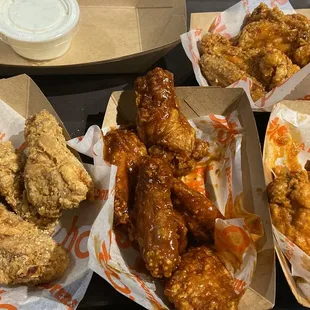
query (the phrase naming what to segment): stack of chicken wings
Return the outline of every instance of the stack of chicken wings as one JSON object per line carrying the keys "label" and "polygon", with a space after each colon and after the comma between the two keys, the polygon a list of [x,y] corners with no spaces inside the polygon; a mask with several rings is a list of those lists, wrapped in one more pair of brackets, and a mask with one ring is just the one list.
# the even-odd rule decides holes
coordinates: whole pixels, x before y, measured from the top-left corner
{"label": "stack of chicken wings", "polygon": [[214,204],[204,195],[190,188],[180,178],[191,172],[199,161],[208,156],[208,144],[196,138],[195,131],[181,112],[175,90],[172,73],[157,67],[145,76],[137,79],[135,85],[137,116],[135,128],[120,128],[109,132],[105,137],[105,160],[118,166],[115,191],[114,226],[119,229],[125,229],[132,240],[139,248],[146,267],[153,277],[165,279],[165,294],[177,309],[237,309],[239,298],[233,288],[233,279],[213,248],[213,231],[216,218],[224,218]]}
{"label": "stack of chicken wings", "polygon": [[261,3],[253,12],[246,17],[242,28],[239,34],[230,40],[219,34],[213,33],[209,33],[204,36],[200,43],[200,52],[201,56],[200,63],[202,73],[211,85],[215,85],[226,87],[241,79],[248,77],[252,79],[251,94],[254,101],[258,100],[275,87],[280,85],[295,73],[310,62],[310,21],[304,16],[300,14],[285,15],[277,6],[271,9],[265,4]]}
{"label": "stack of chicken wings", "polygon": [[62,213],[66,209],[77,208],[81,201],[85,200],[92,191],[93,187],[92,179],[81,163],[67,147],[61,128],[54,117],[48,111],[44,110],[27,120],[24,133],[26,145],[25,153],[15,149],[10,141],[0,142],[0,197],[6,205],[0,204],[0,284],[28,284],[32,285],[48,282],[62,276],[69,264],[69,253],[54,241],[50,235]]}

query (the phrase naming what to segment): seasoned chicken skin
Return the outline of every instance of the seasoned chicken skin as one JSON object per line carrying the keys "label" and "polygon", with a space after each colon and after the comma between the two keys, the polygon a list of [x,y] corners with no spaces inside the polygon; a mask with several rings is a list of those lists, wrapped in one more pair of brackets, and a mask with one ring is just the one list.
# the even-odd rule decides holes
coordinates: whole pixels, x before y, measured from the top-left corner
{"label": "seasoned chicken skin", "polygon": [[212,201],[202,194],[187,186],[185,183],[178,179],[175,179],[172,186],[173,200],[174,207],[178,209],[183,215],[186,223],[189,229],[196,239],[206,241],[211,241],[216,218],[223,218],[223,216],[212,202]]}
{"label": "seasoned chicken skin", "polygon": [[228,310],[238,309],[239,298],[236,294],[233,287],[233,279],[215,252],[206,246],[194,248],[182,255],[181,262],[178,268],[166,283],[164,293],[175,306],[179,310],[194,310],[198,309],[205,310]]}
{"label": "seasoned chicken skin", "polygon": [[[181,112],[180,113],[178,99],[175,92],[173,74],[160,68],[156,68],[149,72],[146,76],[138,78],[135,83],[136,102],[137,110],[137,126],[138,134],[143,143],[150,149],[151,154],[158,156],[160,152],[162,157],[167,152],[167,158],[175,169],[178,170],[180,162],[180,174],[193,169],[193,164],[192,160],[199,160],[207,155],[208,145],[202,141],[197,142],[195,131]],[[199,152],[194,151],[199,147]],[[186,169],[186,162],[189,169]]]}
{"label": "seasoned chicken skin", "polygon": [[12,212],[7,211],[3,205],[0,206],[0,284],[6,285],[25,284],[34,285],[49,282],[62,276],[67,268],[69,263],[69,253],[59,245],[49,236],[32,224],[23,220]]}
{"label": "seasoned chicken skin", "polygon": [[235,40],[236,44],[243,48],[247,49],[255,47],[271,47],[280,50],[293,60],[294,63],[302,67],[309,63],[310,59],[309,47],[310,43],[310,22],[308,18],[301,14],[284,14],[278,7],[270,8],[262,2],[245,20],[245,26],[242,30],[237,40]]}
{"label": "seasoned chicken skin", "polygon": [[15,150],[11,142],[9,140],[4,142],[0,142],[0,196],[4,197],[6,201],[15,212],[26,221],[33,223],[40,228],[46,230],[52,230],[55,225],[57,220],[42,216],[37,212],[36,208],[29,203],[24,187],[23,173],[25,161],[22,153]]}
{"label": "seasoned chicken skin", "polygon": [[139,169],[138,183],[136,188],[134,214],[135,235],[139,245],[142,256],[146,264],[146,267],[154,277],[158,278],[165,277],[170,277],[172,273],[178,265],[180,260],[179,251],[179,243],[178,226],[176,221],[170,196],[170,190],[173,182],[173,178],[171,169],[166,161],[161,159],[147,156],[143,160]]}
{"label": "seasoned chicken skin", "polygon": [[260,98],[273,88],[283,83],[286,79],[290,77],[300,69],[297,65],[294,65],[290,59],[283,53],[279,50],[270,47],[260,46],[260,48],[253,48],[245,50],[238,46],[233,46],[229,40],[219,34],[206,34],[202,39],[200,43],[200,48],[202,55],[200,61],[202,72],[211,85],[217,85],[222,87],[226,87],[241,79],[248,77],[252,79],[251,94],[254,101]]}
{"label": "seasoned chicken skin", "polygon": [[26,120],[25,134],[25,138],[27,146],[27,156],[24,174],[24,181],[28,199],[31,204],[35,207],[40,215],[51,218],[59,218],[63,209],[69,209],[78,207],[80,202],[86,199],[88,194],[93,188],[93,183],[91,177],[84,168],[82,164],[71,152],[67,147],[61,128],[54,117],[45,110]]}
{"label": "seasoned chicken skin", "polygon": [[132,203],[133,198],[131,193],[134,192],[134,186],[136,185],[138,170],[138,166],[143,156],[147,155],[147,151],[145,146],[140,140],[135,133],[130,130],[124,129],[117,129],[107,133],[104,138],[105,148],[105,160],[112,164],[117,166],[118,168],[116,176],[115,195],[114,208],[114,225],[116,226],[122,224],[128,224],[129,220],[129,214],[130,206]]}
{"label": "seasoned chicken skin", "polygon": [[294,171],[290,171],[286,168],[282,166],[278,166],[275,170],[275,179],[267,186],[268,195],[270,203],[271,213],[273,223],[278,230],[310,256],[310,185],[308,173],[306,170]]}
{"label": "seasoned chicken skin", "polygon": [[24,164],[23,158],[21,153],[15,151],[14,147],[10,141],[0,142],[0,196],[3,196],[10,205],[14,208],[20,203],[20,198],[23,188],[22,181],[22,175]]}

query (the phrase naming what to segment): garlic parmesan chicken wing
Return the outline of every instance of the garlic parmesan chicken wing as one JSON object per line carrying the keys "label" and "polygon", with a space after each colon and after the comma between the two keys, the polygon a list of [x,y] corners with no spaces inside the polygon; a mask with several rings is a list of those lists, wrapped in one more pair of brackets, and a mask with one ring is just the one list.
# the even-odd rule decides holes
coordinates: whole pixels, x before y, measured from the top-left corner
{"label": "garlic parmesan chicken wing", "polygon": [[138,183],[136,188],[134,212],[133,218],[135,229],[135,237],[138,242],[142,256],[146,264],[146,267],[154,277],[158,278],[167,277],[169,278],[178,265],[180,260],[179,251],[179,244],[178,225],[174,213],[172,203],[170,197],[170,191],[173,181],[173,177],[171,169],[165,160],[158,158],[146,156],[141,163],[139,170]]}
{"label": "garlic parmesan chicken wing", "polygon": [[206,246],[193,248],[181,256],[181,263],[170,279],[166,282],[164,293],[175,306],[179,310],[195,310],[199,309],[212,310],[238,310],[239,297],[236,294],[233,287],[233,279],[215,252]]}
{"label": "garlic parmesan chicken wing", "polygon": [[252,79],[251,92],[251,96],[255,102],[273,88],[283,83],[286,79],[290,77],[300,69],[297,65],[294,65],[290,59],[283,53],[279,50],[269,47],[252,48],[247,50],[244,50],[238,46],[233,46],[229,40],[219,34],[206,34],[202,39],[200,43],[201,56],[200,63],[202,72],[211,85],[217,85],[222,87],[226,87],[241,79],[248,77]]}
{"label": "garlic parmesan chicken wing", "polygon": [[63,209],[69,209],[78,207],[80,202],[86,199],[88,194],[93,190],[93,183],[91,178],[81,163],[66,146],[66,142],[62,132],[62,128],[58,124],[55,118],[45,110],[42,111],[27,120],[25,130],[25,138],[27,146],[27,156],[24,174],[24,181],[28,200],[37,210],[40,215],[51,218],[59,218]]}
{"label": "garlic parmesan chicken wing", "polygon": [[15,149],[10,141],[3,142],[0,142],[0,196],[4,197],[6,201],[14,211],[18,215],[27,221],[33,223],[40,228],[46,230],[52,230],[56,223],[57,219],[52,219],[40,215],[37,211],[29,202],[24,187],[23,173],[25,161],[23,154]]}
{"label": "garlic parmesan chicken wing", "polygon": [[235,40],[236,44],[243,48],[247,49],[255,47],[264,47],[269,46],[277,49],[281,51],[291,58],[295,64],[302,67],[308,64],[310,60],[310,51],[309,47],[310,43],[310,22],[308,18],[301,14],[284,14],[278,7],[270,8],[262,2],[245,20],[245,25],[238,37]]}
{"label": "garlic parmesan chicken wing", "polygon": [[273,223],[278,230],[310,256],[310,184],[308,172],[306,170],[294,171],[289,171],[286,167],[278,166],[275,170],[275,179],[268,185],[267,189],[270,203],[271,213]]}
{"label": "garlic parmesan chicken wing", "polygon": [[4,206],[0,204],[0,284],[5,285],[27,284],[34,285],[46,283],[61,277],[67,269],[69,262],[69,253],[59,245],[49,236],[30,223],[24,221],[12,212],[7,211]]}
{"label": "garlic parmesan chicken wing", "polygon": [[183,182],[181,180],[175,179],[173,183],[172,190],[173,198],[172,198],[174,206],[179,212],[183,214],[186,223],[193,236],[198,240],[211,242],[213,234],[213,230],[215,223],[216,218],[223,218],[222,214],[219,211],[213,203],[207,197],[200,193],[194,190],[189,187]]}
{"label": "garlic parmesan chicken wing", "polygon": [[147,151],[144,145],[133,131],[125,129],[117,129],[107,133],[104,138],[105,148],[105,160],[118,167],[116,178],[115,192],[114,211],[114,225],[117,226],[121,224],[128,224],[129,220],[129,214],[130,206],[134,197],[132,195],[136,182],[138,171],[138,166],[143,156],[147,155]]}
{"label": "garlic parmesan chicken wing", "polygon": [[[136,102],[137,110],[137,126],[138,134],[140,138],[154,156],[164,156],[171,164],[176,174],[183,174],[193,169],[194,163],[207,155],[208,145],[202,141],[196,139],[195,130],[180,111],[178,99],[175,92],[173,74],[160,68],[156,68],[149,72],[146,76],[138,78],[135,83]],[[195,151],[198,147],[199,152]]]}

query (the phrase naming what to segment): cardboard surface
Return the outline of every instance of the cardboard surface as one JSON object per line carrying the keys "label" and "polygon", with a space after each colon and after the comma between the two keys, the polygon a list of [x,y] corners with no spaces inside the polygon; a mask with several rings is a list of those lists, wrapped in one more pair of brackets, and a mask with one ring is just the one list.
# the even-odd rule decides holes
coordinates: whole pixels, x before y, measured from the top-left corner
{"label": "cardboard surface", "polygon": [[[209,29],[212,23],[218,15],[221,12],[202,12],[200,13],[195,13],[191,14],[190,23],[190,29]],[[310,19],[310,9],[296,9],[296,12],[304,15]]]}
{"label": "cardboard surface", "polygon": [[[308,299],[304,295],[301,290],[297,286],[295,280],[291,273],[291,268],[290,264],[282,252],[279,246],[276,243],[275,247],[278,258],[282,269],[289,286],[298,303],[310,309],[310,303]],[[280,101],[289,108],[296,111],[310,115],[310,101],[304,100],[297,100],[295,101],[287,100]],[[267,186],[273,179],[271,171],[265,166],[264,169],[266,184]],[[263,157],[267,156],[266,155],[267,149],[265,146],[263,152]]]}
{"label": "cardboard surface", "polygon": [[[213,87],[178,87],[176,90],[180,103],[182,113],[188,118],[193,118],[206,115],[210,113],[226,115],[233,110],[238,110],[241,124],[245,130],[245,138],[242,149],[242,165],[245,207],[247,211],[252,212],[260,216],[264,227],[265,235],[257,244],[258,255],[256,272],[250,288],[246,292],[241,301],[239,309],[250,309],[256,310],[270,309],[274,306],[275,298],[275,261],[272,231],[264,177],[262,160],[258,135],[252,111],[246,95],[241,89],[224,89]],[[113,126],[120,124],[135,123],[136,113],[134,91],[119,91],[113,93],[108,104],[102,127]]]}
{"label": "cardboard surface", "polygon": [[[42,62],[29,61],[16,54],[11,47],[0,41],[0,73],[13,74],[9,67],[13,67],[14,73],[21,72],[43,74],[54,73],[57,68],[57,74],[66,73],[126,73],[143,71],[166,53],[179,42],[180,34],[186,31],[186,9],[185,0],[168,0],[164,1],[136,0],[78,0],[80,7],[80,19],[78,31],[73,40],[69,51],[61,57],[50,61]],[[128,58],[134,63],[128,67],[128,62],[122,63]],[[113,65],[116,61],[116,71]],[[76,70],[75,66],[82,67]]]}

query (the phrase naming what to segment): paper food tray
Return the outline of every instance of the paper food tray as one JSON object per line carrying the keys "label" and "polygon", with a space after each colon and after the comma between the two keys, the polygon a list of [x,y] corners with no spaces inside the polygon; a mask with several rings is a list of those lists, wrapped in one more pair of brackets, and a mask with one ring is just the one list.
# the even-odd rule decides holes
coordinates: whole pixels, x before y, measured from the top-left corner
{"label": "paper food tray", "polygon": [[1,75],[8,75],[24,73],[31,74],[71,74],[128,73],[143,72],[180,42],[180,34],[187,30],[186,19],[186,7],[185,0],[160,0],[156,1],[144,0],[78,0],[80,7],[80,20],[77,34],[73,39],[72,44],[68,52],[61,57],[50,61],[38,62],[26,60],[15,53],[11,47],[0,41],[0,69]]}
{"label": "paper food tray", "polygon": [[[309,301],[298,287],[297,288],[296,282],[291,272],[291,265],[282,252],[278,244],[275,244],[275,249],[282,269],[289,286],[292,292],[299,304],[303,305],[305,307],[310,308],[310,303]],[[288,100],[284,100],[280,102],[292,110],[302,113],[309,114],[310,116],[310,101],[306,100],[292,101]],[[274,179],[271,172],[265,165],[264,169],[266,184],[267,185]],[[263,158],[267,157],[266,156],[266,147],[264,147],[263,154]],[[267,141],[267,135],[264,140]],[[266,146],[266,141],[265,144]]]}
{"label": "paper food tray", "polygon": [[[245,141],[242,148],[242,175],[244,186],[244,199],[247,211],[252,212],[260,216],[264,227],[265,235],[257,244],[258,255],[256,271],[251,285],[241,300],[239,309],[255,309],[260,310],[273,308],[275,301],[275,258],[272,231],[264,177],[262,159],[257,131],[252,111],[247,97],[244,91],[240,89],[224,89],[213,87],[180,87],[175,89],[179,100],[182,113],[189,119],[210,114],[211,113],[225,115],[235,110],[238,111],[239,119],[244,129]],[[109,101],[102,127],[112,126],[131,123],[135,123],[136,113],[134,91],[119,91],[112,93]]]}

